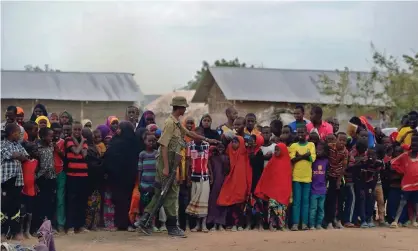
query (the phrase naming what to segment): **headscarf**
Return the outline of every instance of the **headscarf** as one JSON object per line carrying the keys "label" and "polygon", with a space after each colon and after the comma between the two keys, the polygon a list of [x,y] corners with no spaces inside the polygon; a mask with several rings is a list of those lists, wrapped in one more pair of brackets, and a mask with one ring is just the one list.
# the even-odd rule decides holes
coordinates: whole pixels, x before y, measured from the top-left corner
{"label": "headscarf", "polygon": [[[51,114],[50,112],[48,117],[51,123],[58,122],[59,122],[59,117],[57,113],[53,112]],[[52,118],[54,117],[58,118],[56,120]]]}
{"label": "headscarf", "polygon": [[87,123],[93,124],[91,123],[93,122],[89,119],[83,119],[82,122],[82,127],[84,128]]}
{"label": "headscarf", "polygon": [[199,125],[199,127],[203,129],[204,131],[204,136],[209,139],[213,139],[220,140],[220,136],[219,133],[215,130],[211,129],[209,125],[209,128],[204,128],[202,123],[205,118],[209,118],[212,124],[212,119],[210,115],[208,114],[204,114],[201,119]]}
{"label": "headscarf", "polygon": [[121,186],[125,185],[132,186],[135,184],[139,151],[139,145],[134,132],[134,128],[131,122],[127,121],[122,121],[124,122],[119,123],[119,127],[120,133],[113,136],[110,142],[109,141],[109,146],[104,156],[105,168],[109,176],[109,181],[115,185]]}
{"label": "headscarf", "polygon": [[18,115],[23,114],[24,114],[24,112],[23,108],[19,107],[15,107],[17,108],[17,113]]}
{"label": "headscarf", "polygon": [[137,129],[144,128],[147,126],[146,118],[149,116],[154,116],[155,118],[155,114],[152,111],[148,110],[144,112],[141,117],[138,124]]}
{"label": "headscarf", "polygon": [[268,201],[270,198],[281,204],[288,205],[290,201],[290,197],[292,192],[292,171],[291,162],[288,150],[285,144],[279,143],[275,146],[280,148],[280,154],[277,158],[274,154],[264,169],[264,170],[255,190],[255,196],[263,200]]}
{"label": "headscarf", "polygon": [[375,135],[375,131],[373,126],[369,123],[367,118],[364,116],[360,116],[359,118],[361,122],[365,127],[366,125],[367,130],[371,132],[374,136]]}
{"label": "headscarf", "polygon": [[217,204],[221,206],[229,206],[245,202],[249,196],[250,192],[252,177],[252,171],[249,162],[244,140],[244,138],[240,136],[236,136],[240,143],[239,147],[236,151],[232,148],[232,144],[229,144],[227,150],[230,160],[230,173],[226,176],[219,195],[218,197]]}
{"label": "headscarf", "polygon": [[[47,111],[44,105],[40,104],[38,104],[34,107],[33,111],[38,108],[42,110],[42,115],[47,117],[48,115]],[[31,116],[30,121],[34,121],[34,123],[37,117],[34,113],[34,111]]]}
{"label": "headscarf", "polygon": [[106,121],[106,125],[109,129],[109,131],[107,135],[106,136],[106,137],[109,136],[111,137],[116,133],[112,131],[111,126],[112,122],[117,121],[119,122],[119,119],[115,116],[109,116]]}
{"label": "headscarf", "polygon": [[[186,127],[187,121],[192,120],[193,122],[192,130],[190,131],[194,131],[196,127],[196,126],[195,122],[193,118],[189,116],[190,117],[186,117],[183,121],[182,123],[183,127],[187,128]],[[184,136],[184,139],[186,143],[187,143],[193,140],[193,139],[187,136]]]}
{"label": "headscarf", "polygon": [[[17,115],[22,115],[20,116],[24,117],[24,110],[20,107],[16,107],[17,109]],[[24,126],[22,125],[26,122],[22,121],[25,119],[23,118],[21,122],[20,122],[16,120],[16,121],[20,126]],[[27,136],[28,138],[26,131],[24,133],[24,140],[27,140]]]}
{"label": "headscarf", "polygon": [[109,116],[106,121],[106,126],[109,127],[110,130],[112,122],[117,121],[119,122],[119,119],[115,116]]}
{"label": "headscarf", "polygon": [[146,130],[149,131],[156,131],[158,128],[159,127],[155,124],[150,124],[146,126]]}
{"label": "headscarf", "polygon": [[255,145],[254,150],[254,154],[257,154],[261,149],[261,145],[262,147],[264,143],[264,139],[262,135],[251,135],[255,137],[255,141],[254,143]]}
{"label": "headscarf", "polygon": [[97,127],[96,129],[100,131],[102,138],[103,141],[108,134],[109,134],[110,130],[110,129],[107,125],[103,124],[98,126]]}
{"label": "headscarf", "polygon": [[66,111],[62,112],[59,116],[59,121],[63,115],[66,115],[68,117],[69,121],[69,123],[73,124],[71,123],[73,123],[73,118],[71,114],[69,112]]}
{"label": "headscarf", "polygon": [[53,235],[52,229],[51,222],[50,220],[45,220],[41,226],[38,231],[38,237],[39,243],[33,247],[37,251],[56,251]]}
{"label": "headscarf", "polygon": [[42,120],[46,120],[47,124],[47,128],[50,128],[51,126],[50,122],[48,118],[49,117],[44,116],[40,116],[36,118],[35,123],[39,125],[39,121]]}

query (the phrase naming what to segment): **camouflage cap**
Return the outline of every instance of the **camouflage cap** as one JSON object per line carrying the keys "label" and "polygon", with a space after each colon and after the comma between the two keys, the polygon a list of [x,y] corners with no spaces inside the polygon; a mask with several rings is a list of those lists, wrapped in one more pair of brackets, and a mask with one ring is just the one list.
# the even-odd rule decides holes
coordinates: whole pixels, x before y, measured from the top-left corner
{"label": "camouflage cap", "polygon": [[187,101],[185,97],[181,96],[175,96],[175,98],[174,96],[170,105],[173,106],[185,107],[189,107],[189,104],[188,106]]}

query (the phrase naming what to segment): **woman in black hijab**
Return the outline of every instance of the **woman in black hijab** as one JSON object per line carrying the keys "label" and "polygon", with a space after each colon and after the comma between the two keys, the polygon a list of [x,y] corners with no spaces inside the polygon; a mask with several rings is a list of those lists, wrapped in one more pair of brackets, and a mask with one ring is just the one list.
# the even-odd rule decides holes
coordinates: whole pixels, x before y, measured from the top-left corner
{"label": "woman in black hijab", "polygon": [[36,118],[40,116],[44,116],[48,117],[48,114],[46,109],[44,105],[40,104],[37,104],[34,108],[30,120],[31,121],[35,122]]}
{"label": "woman in black hijab", "polygon": [[208,114],[204,114],[201,119],[200,122],[199,127],[203,128],[204,132],[204,136],[209,139],[215,139],[219,141],[220,141],[221,138],[219,134],[216,130],[211,129],[212,119],[210,115]]}
{"label": "woman in black hijab", "polygon": [[104,161],[105,169],[108,175],[108,180],[111,192],[112,192],[112,200],[115,207],[115,226],[120,230],[126,230],[130,225],[129,217],[128,216],[132,194],[137,176],[137,168],[139,152],[138,142],[135,136],[134,129],[132,122],[124,121],[119,124],[116,134],[110,141],[109,146],[104,156]]}

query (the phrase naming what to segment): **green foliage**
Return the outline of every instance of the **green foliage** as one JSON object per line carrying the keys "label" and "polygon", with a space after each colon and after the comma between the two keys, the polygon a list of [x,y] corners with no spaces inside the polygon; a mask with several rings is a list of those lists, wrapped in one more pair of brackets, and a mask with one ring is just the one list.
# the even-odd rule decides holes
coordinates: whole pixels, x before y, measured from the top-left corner
{"label": "green foliage", "polygon": [[319,76],[319,80],[316,85],[321,95],[331,96],[334,104],[330,104],[331,106],[336,105],[343,105],[349,103],[350,91],[351,93],[350,84],[350,71],[346,66],[343,71],[336,70],[336,72],[339,76],[339,79],[333,80],[328,75],[324,74]]}
{"label": "green foliage", "polygon": [[385,102],[392,104],[392,117],[398,120],[401,116],[414,109],[417,109],[418,103],[418,52],[413,55],[403,55],[400,62],[393,56],[388,56],[383,53],[378,51],[372,44],[373,57],[373,61],[375,64],[375,70],[377,73],[377,77],[384,87],[386,95],[385,97]]}
{"label": "green foliage", "polygon": [[[201,69],[196,72],[193,80],[190,80],[184,88],[186,90],[195,90],[204,77],[210,66],[208,62],[203,60]],[[215,61],[212,65],[212,66],[221,67],[247,67],[246,63],[241,63],[238,58],[233,59],[235,60],[230,60],[228,61],[224,59],[218,60]],[[255,66],[251,65],[250,67],[252,68]]]}
{"label": "green foliage", "polygon": [[56,69],[54,69],[50,68],[48,64],[45,64],[44,68],[42,68],[36,65],[37,66],[34,66],[30,64],[29,65],[25,65],[24,67],[25,71],[43,72],[60,72],[60,70]]}
{"label": "green foliage", "polygon": [[[400,117],[412,109],[416,109],[418,102],[418,53],[412,56],[406,55],[402,55],[402,63],[399,63],[395,57],[386,55],[376,50],[372,43],[373,60],[374,65],[369,73],[356,73],[356,81],[355,85],[351,83],[350,76],[350,72],[347,67],[342,71],[336,71],[339,76],[339,80],[331,79],[326,75],[321,75],[316,85],[319,92],[323,95],[332,97],[334,102],[331,106],[350,105],[354,112],[359,115],[383,106],[390,107],[392,114],[395,119]],[[380,86],[380,88],[375,87]]]}

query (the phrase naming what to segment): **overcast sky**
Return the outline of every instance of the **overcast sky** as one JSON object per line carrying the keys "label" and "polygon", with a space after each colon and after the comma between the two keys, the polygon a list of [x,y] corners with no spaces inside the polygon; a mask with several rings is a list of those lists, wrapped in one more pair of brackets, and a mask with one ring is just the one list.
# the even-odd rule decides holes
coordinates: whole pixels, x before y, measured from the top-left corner
{"label": "overcast sky", "polygon": [[1,61],[3,69],[22,69],[25,64],[41,65],[48,64],[63,71],[106,71],[135,73],[135,78],[145,94],[161,94],[186,84],[191,79],[203,60],[211,62],[219,58],[232,59],[236,57],[249,64],[271,68],[318,69],[333,69],[347,67],[357,70],[366,70],[370,68],[370,41],[394,56],[418,50],[418,38],[416,13],[418,2],[268,2],[240,2],[63,2],[2,2],[2,28]]}

